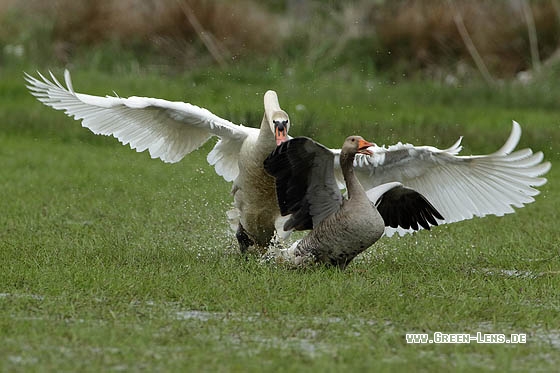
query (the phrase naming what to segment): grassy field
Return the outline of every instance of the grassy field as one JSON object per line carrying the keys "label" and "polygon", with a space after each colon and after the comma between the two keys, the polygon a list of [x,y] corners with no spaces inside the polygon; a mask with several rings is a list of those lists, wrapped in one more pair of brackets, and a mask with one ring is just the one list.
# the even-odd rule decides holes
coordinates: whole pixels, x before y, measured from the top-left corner
{"label": "grassy field", "polygon": [[[474,82],[467,85],[449,86],[428,82],[391,82],[373,75],[333,74],[315,76],[272,66],[265,72],[241,70],[190,72],[180,76],[122,74],[118,76],[88,71],[73,71],[75,90],[95,94],[141,95],[192,102],[236,122],[257,125],[262,117],[262,93],[274,88],[293,121],[292,135],[310,135],[330,146],[339,146],[345,136],[356,133],[380,144],[399,141],[449,147],[459,135],[464,135],[465,154],[495,151],[507,139],[514,118],[524,129],[521,145],[544,151],[553,166],[536,202],[507,217],[476,219],[401,238],[383,238],[343,271],[323,268],[296,271],[261,263],[255,258],[242,259],[224,215],[231,203],[229,187],[204,160],[212,143],[171,166],[120,145],[115,139],[95,136],[71,119],[35,101],[25,89],[21,70],[1,70],[0,89],[0,194],[0,370],[5,371],[266,371],[449,370],[550,371],[560,365],[560,214],[560,172],[556,164],[560,159],[560,88],[550,80],[526,86],[506,84],[493,88]],[[405,333],[527,333],[527,344],[406,344]]]}

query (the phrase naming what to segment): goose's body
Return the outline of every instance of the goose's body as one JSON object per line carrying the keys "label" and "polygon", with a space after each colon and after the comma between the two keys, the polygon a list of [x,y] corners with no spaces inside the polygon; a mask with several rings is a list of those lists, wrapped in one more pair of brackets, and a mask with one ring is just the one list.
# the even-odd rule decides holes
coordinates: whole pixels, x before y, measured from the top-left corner
{"label": "goose's body", "polygon": [[[437,210],[420,194],[404,187],[399,183],[385,183],[368,196],[355,175],[353,164],[356,153],[371,154],[369,147],[374,145],[357,136],[347,138],[340,152],[340,165],[347,190],[347,198],[343,198],[337,185],[334,173],[334,155],[330,150],[308,138],[301,137],[290,140],[280,145],[265,161],[265,170],[275,177],[278,200],[281,213],[291,217],[285,222],[284,230],[303,230],[312,229],[304,238],[294,244],[286,254],[286,258],[297,265],[312,261],[334,265],[343,268],[352,261],[354,257],[372,245],[383,235],[387,221],[391,221],[393,217],[408,213],[401,224],[408,228],[415,224],[417,230],[419,224],[429,229],[429,222],[437,226],[436,218],[443,219]],[[385,217],[378,211],[378,206],[384,206]],[[377,198],[377,207],[370,201],[370,197]],[[384,201],[382,196],[391,196]]]}
{"label": "goose's body", "polygon": [[354,183],[349,185],[348,177],[344,177],[348,188],[348,199],[343,199],[339,209],[314,226],[312,230],[300,241],[295,248],[298,257],[304,257],[310,253],[314,256],[315,261],[335,265],[343,268],[357,255],[372,245],[383,235],[385,228],[384,220],[374,205],[370,202],[358,181],[354,177]]}
{"label": "goose's body", "polygon": [[261,250],[267,246],[274,234],[276,220],[280,215],[274,191],[274,180],[263,170],[263,161],[278,144],[286,140],[290,123],[288,116],[279,106],[277,95],[274,91],[267,91],[264,96],[264,114],[260,129],[238,125],[217,116],[207,110],[191,104],[144,97],[102,97],[76,93],[73,88],[69,72],[65,71],[66,88],[51,74],[52,81],[39,74],[40,80],[26,74],[29,91],[41,102],[81,121],[83,125],[96,134],[111,135],[139,152],[148,150],[152,158],[157,158],[170,163],[178,162],[189,153],[197,149],[215,135],[219,140],[206,159],[226,181],[234,181],[232,190],[236,210],[229,215],[239,218],[237,237],[242,251],[255,244]]}

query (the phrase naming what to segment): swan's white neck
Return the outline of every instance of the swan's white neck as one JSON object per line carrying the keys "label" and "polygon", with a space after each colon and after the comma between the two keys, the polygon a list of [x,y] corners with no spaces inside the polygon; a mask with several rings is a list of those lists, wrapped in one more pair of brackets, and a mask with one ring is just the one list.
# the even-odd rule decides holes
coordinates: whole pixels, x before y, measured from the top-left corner
{"label": "swan's white neck", "polygon": [[272,152],[276,146],[275,137],[273,131],[273,127],[269,121],[268,116],[266,111],[262,120],[257,142],[256,145],[260,150],[262,149],[263,154]]}
{"label": "swan's white neck", "polygon": [[275,91],[269,90],[265,93],[264,98],[264,104],[265,116],[269,124],[273,124],[273,119],[272,117],[274,112],[281,111],[283,110],[280,107],[277,95]]}

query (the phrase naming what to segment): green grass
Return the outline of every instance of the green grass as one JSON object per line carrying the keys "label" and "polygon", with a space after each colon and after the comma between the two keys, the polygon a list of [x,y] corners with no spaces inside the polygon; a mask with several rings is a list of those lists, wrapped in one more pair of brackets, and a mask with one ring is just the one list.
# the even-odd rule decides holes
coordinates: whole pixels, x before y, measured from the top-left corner
{"label": "green grass", "polygon": [[[263,91],[274,87],[293,121],[292,135],[311,135],[330,146],[338,146],[345,136],[356,132],[377,143],[410,142],[448,147],[462,133],[466,154],[493,151],[503,143],[515,118],[524,130],[521,145],[544,151],[554,165],[536,202],[504,218],[490,217],[453,224],[402,238],[384,238],[343,271],[326,268],[291,270],[241,258],[224,214],[231,204],[230,185],[222,180],[205,161],[211,143],[172,166],[121,146],[114,138],[94,136],[75,121],[36,102],[23,87],[21,72],[4,70],[0,84],[3,101],[0,110],[0,212],[0,371],[91,371],[122,370],[172,371],[234,371],[449,370],[553,370],[560,364],[558,315],[560,310],[559,170],[560,112],[557,105],[560,89],[549,82],[522,87],[511,83],[491,89],[474,82],[460,88],[426,82],[390,82],[374,76],[337,74],[310,76],[298,70],[289,75],[273,67],[266,72],[237,70],[225,71],[196,71],[177,77],[123,74],[117,77],[91,71],[73,72],[75,90],[97,94],[141,95],[188,101],[238,122],[260,122]],[[527,333],[527,345],[450,344],[406,345],[405,333],[458,333]]]}

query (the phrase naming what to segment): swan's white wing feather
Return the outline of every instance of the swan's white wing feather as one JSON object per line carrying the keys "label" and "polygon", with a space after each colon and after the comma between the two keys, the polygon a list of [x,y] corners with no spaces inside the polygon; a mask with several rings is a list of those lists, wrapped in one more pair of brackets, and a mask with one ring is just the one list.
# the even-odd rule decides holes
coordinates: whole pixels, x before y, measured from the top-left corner
{"label": "swan's white wing feather", "polygon": [[[444,220],[437,223],[449,223],[489,215],[502,215],[514,212],[513,207],[519,208],[534,201],[533,197],[540,192],[534,188],[546,184],[546,179],[541,176],[547,173],[551,166],[549,162],[543,162],[543,154],[539,152],[533,154],[531,149],[515,150],[521,135],[521,128],[517,122],[513,122],[513,128],[510,136],[504,145],[497,151],[489,155],[469,156],[457,156],[461,149],[460,140],[448,149],[442,150],[428,146],[416,146],[401,143],[387,147],[373,147],[374,154],[370,156],[358,154],[354,163],[356,174],[366,190],[388,182],[398,182],[423,194],[443,216]],[[395,231],[401,234],[408,233],[403,230],[388,228],[385,233],[391,236]],[[335,155],[340,151],[334,149]]]}
{"label": "swan's white wing feather", "polygon": [[366,194],[369,200],[375,203],[381,196],[389,190],[399,186],[402,186],[402,183],[398,182],[389,182],[372,188],[366,191]]}
{"label": "swan's white wing feather", "polygon": [[[209,164],[214,166],[217,174],[221,176],[227,181],[232,181],[239,175],[239,167],[238,163],[240,150],[243,142],[236,139],[226,137],[222,137],[216,144],[212,150],[207,156],[207,160]],[[257,138],[259,130],[255,128],[245,127],[248,133],[254,132],[246,137],[252,137]]]}
{"label": "swan's white wing feather", "polygon": [[58,110],[62,110],[68,115],[82,121],[82,126],[86,127],[96,134],[111,135],[115,137],[121,142],[140,152],[148,150],[152,158],[159,158],[166,162],[178,162],[187,154],[198,148],[214,135],[221,138],[208,161],[216,167],[216,171],[228,181],[233,180],[238,174],[237,158],[239,148],[246,137],[257,129],[236,125],[211,113],[207,110],[188,103],[168,101],[161,99],[134,96],[129,98],[105,97],[76,93],[73,88],[69,73],[66,69],[65,74],[66,88],[51,74],[52,81],[39,74],[41,80],[26,74],[27,87],[39,101]]}

